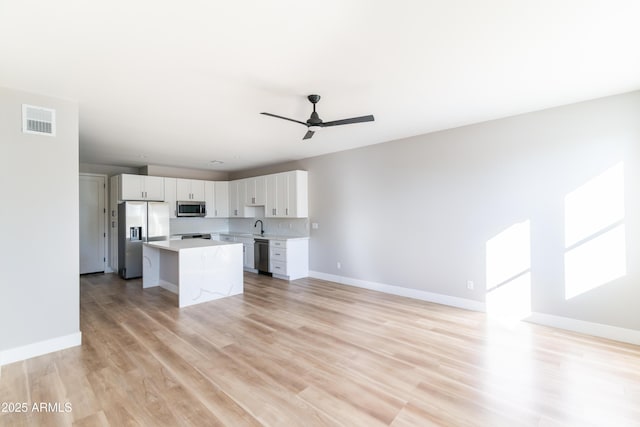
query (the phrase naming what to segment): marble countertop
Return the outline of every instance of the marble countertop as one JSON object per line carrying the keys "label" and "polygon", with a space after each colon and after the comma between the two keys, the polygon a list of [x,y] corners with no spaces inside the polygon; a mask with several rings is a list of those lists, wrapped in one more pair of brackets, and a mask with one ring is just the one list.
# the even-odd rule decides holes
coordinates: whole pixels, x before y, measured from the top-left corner
{"label": "marble countertop", "polygon": [[247,233],[235,232],[211,232],[212,235],[217,234],[226,236],[254,238],[270,240],[308,240],[310,236],[290,236],[280,235],[265,233],[264,235]]}
{"label": "marble countertop", "polygon": [[188,239],[186,240],[169,240],[149,242],[145,243],[147,246],[171,251],[178,252],[181,250],[218,246],[233,245],[239,245],[242,243],[226,242],[204,239]]}

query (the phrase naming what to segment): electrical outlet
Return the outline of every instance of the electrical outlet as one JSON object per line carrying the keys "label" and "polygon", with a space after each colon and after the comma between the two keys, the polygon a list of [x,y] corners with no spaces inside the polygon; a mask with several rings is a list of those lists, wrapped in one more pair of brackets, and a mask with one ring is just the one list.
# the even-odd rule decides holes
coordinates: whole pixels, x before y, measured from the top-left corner
{"label": "electrical outlet", "polygon": [[310,224],[312,225],[312,229],[317,229],[319,228],[319,224],[314,222],[315,223]]}
{"label": "electrical outlet", "polygon": [[474,290],[474,282],[470,280],[468,280],[467,283],[467,289],[470,290]]}
{"label": "electrical outlet", "polygon": [[341,269],[341,263],[339,260],[337,263],[337,269]]}

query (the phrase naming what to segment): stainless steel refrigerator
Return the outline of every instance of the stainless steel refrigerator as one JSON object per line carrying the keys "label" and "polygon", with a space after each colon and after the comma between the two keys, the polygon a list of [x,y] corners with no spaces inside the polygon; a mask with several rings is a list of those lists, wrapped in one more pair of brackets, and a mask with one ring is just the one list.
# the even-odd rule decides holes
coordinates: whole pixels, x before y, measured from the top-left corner
{"label": "stainless steel refrigerator", "polygon": [[142,246],[145,241],[169,240],[169,204],[164,202],[127,201],[118,204],[118,271],[120,276],[125,279],[137,278],[142,276]]}

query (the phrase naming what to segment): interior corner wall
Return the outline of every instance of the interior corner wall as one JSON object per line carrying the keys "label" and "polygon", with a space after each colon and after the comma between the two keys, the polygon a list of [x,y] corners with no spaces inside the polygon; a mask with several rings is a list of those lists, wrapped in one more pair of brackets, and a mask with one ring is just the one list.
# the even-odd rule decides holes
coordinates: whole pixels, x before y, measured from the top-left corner
{"label": "interior corner wall", "polygon": [[[528,224],[528,238],[531,310],[538,315],[637,331],[634,341],[640,336],[640,318],[637,307],[640,296],[640,193],[640,91],[521,115],[249,171],[232,174],[233,179],[292,169],[303,169],[309,172],[309,222],[318,224],[318,229],[311,229],[310,252],[310,269],[321,276],[345,283],[378,285],[426,294],[474,301],[482,305],[487,301],[487,246],[491,240],[518,224]],[[582,211],[577,219],[565,217],[565,197],[619,163],[624,163],[624,240],[625,274],[571,298],[566,296],[565,261],[569,251],[565,244],[566,222],[588,218],[594,212]],[[590,264],[586,262],[579,268],[589,276]],[[475,281],[475,290],[467,290],[467,280]],[[500,264],[509,268],[508,254]],[[595,265],[609,261],[595,259]]]}
{"label": "interior corner wall", "polygon": [[[0,88],[0,179],[3,183],[0,259],[0,358],[0,365],[80,344],[79,312],[79,209],[78,124],[78,108],[76,103],[4,88]],[[56,112],[57,129],[55,137],[21,133],[22,104],[53,108]]]}

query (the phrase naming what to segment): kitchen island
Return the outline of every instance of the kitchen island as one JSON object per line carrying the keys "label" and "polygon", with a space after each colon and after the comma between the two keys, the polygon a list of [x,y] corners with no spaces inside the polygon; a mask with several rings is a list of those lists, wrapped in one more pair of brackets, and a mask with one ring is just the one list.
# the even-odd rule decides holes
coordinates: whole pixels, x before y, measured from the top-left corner
{"label": "kitchen island", "polygon": [[243,245],[239,243],[233,243],[202,239],[191,239],[187,240],[170,240],[145,243],[143,247],[143,288],[159,286],[178,295],[179,307],[184,307],[243,293]]}

